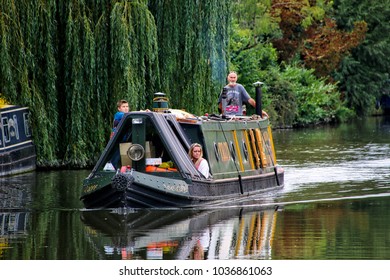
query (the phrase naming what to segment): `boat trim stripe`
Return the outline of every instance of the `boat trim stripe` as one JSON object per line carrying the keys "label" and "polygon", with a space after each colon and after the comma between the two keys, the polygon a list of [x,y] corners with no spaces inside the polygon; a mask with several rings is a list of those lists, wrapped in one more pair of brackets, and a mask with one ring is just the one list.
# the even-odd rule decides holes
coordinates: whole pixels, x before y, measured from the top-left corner
{"label": "boat trim stripe", "polygon": [[27,144],[32,143],[32,140],[28,140],[23,142],[22,142],[8,146],[2,147],[0,147],[0,151],[4,151],[9,149],[12,148],[21,146]]}
{"label": "boat trim stripe", "polygon": [[237,156],[239,160],[239,163],[241,171],[245,171],[245,170],[242,159],[241,154],[241,149],[238,142],[237,131],[235,130],[233,130],[233,136],[237,152]]}
{"label": "boat trim stripe", "polygon": [[277,165],[277,162],[275,149],[273,140],[272,131],[271,127],[269,127],[267,128],[270,140],[272,153],[271,157],[273,157],[273,162],[274,160],[273,164],[276,165]]}
{"label": "boat trim stripe", "polygon": [[5,114],[19,111],[29,109],[26,107],[22,107],[8,110],[7,107],[4,107],[1,113],[1,114]]}
{"label": "boat trim stripe", "polygon": [[249,160],[251,167],[252,170],[256,169],[255,168],[254,159],[253,161],[252,147],[250,143],[248,135],[248,131],[246,130],[244,131],[243,132],[244,136],[246,144],[247,144],[248,154]]}
{"label": "boat trim stripe", "polygon": [[[255,131],[256,138],[259,152],[260,152],[261,165],[263,168],[267,166],[268,164],[267,160],[262,141],[262,133],[260,129],[261,128],[256,128]],[[265,146],[267,144],[265,143],[264,143]]]}
{"label": "boat trim stripe", "polygon": [[251,142],[253,150],[253,154],[255,158],[256,166],[256,168],[260,168],[260,161],[257,149],[256,148],[256,142],[253,130],[251,129],[249,129],[250,136],[251,138]]}

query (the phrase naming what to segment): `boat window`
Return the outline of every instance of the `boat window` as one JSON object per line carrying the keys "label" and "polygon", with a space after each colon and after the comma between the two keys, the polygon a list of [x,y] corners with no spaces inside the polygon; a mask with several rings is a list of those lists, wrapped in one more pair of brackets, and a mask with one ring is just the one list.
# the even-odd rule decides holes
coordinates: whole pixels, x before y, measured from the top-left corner
{"label": "boat window", "polygon": [[176,120],[176,118],[174,123],[170,117],[169,119],[169,114],[166,118],[172,130],[177,138],[180,142],[180,144],[188,150],[189,150],[190,146],[189,141],[185,134],[181,131],[180,130],[182,129],[180,125],[177,124]]}
{"label": "boat window", "polygon": [[218,151],[221,156],[221,160],[224,162],[229,161],[231,157],[230,156],[228,144],[225,142],[218,142]]}
{"label": "boat window", "polygon": [[220,159],[220,157],[218,149],[217,143],[214,142],[214,150],[215,156],[218,162]]}
{"label": "boat window", "polygon": [[235,162],[236,157],[236,153],[234,145],[232,141],[230,141],[229,145],[230,143],[230,151],[233,159]]}
{"label": "boat window", "polygon": [[[145,165],[145,172],[150,173],[159,173],[159,175],[170,177],[175,175],[171,173],[178,173],[177,166],[167,149],[163,140],[160,135],[160,133],[148,117],[146,124],[145,135],[145,148],[146,152]],[[178,145],[182,145],[181,143],[177,143]]]}
{"label": "boat window", "polygon": [[244,140],[242,142],[242,148],[245,158],[245,160],[248,160],[248,149],[246,144]]}
{"label": "boat window", "polygon": [[25,135],[28,137],[32,136],[31,135],[30,129],[29,118],[29,113],[24,113],[23,115],[24,121]]}
{"label": "boat window", "polygon": [[[144,172],[149,174],[156,173],[160,176],[173,177],[181,176],[178,171],[177,166],[167,147],[167,141],[172,141],[175,139],[169,137],[163,140],[161,136],[162,128],[157,126],[149,116],[142,115],[138,115],[131,118],[127,118],[125,122],[120,126],[114,141],[117,143],[104,162],[103,166],[103,170],[110,171],[118,171],[125,172],[128,170],[134,170],[140,172]],[[176,145],[182,145],[179,141]],[[138,157],[137,155],[143,155]]]}
{"label": "boat window", "polygon": [[10,142],[10,135],[9,130],[8,119],[9,118],[6,117],[2,118],[2,122],[4,137],[4,141],[7,142],[5,143]]}

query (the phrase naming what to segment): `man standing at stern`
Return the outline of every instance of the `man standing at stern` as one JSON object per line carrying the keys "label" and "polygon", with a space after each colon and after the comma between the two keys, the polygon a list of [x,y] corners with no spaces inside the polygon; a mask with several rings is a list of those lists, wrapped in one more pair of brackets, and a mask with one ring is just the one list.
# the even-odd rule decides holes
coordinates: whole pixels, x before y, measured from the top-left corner
{"label": "man standing at stern", "polygon": [[[230,71],[227,77],[228,83],[223,89],[218,101],[219,104],[219,108],[224,115],[243,115],[243,111],[242,107],[243,103],[248,103],[254,107],[257,105],[254,99],[250,97],[245,88],[241,84],[237,83],[237,73],[234,71]],[[226,94],[226,106],[227,107],[223,108],[223,100],[224,96],[223,90]]]}

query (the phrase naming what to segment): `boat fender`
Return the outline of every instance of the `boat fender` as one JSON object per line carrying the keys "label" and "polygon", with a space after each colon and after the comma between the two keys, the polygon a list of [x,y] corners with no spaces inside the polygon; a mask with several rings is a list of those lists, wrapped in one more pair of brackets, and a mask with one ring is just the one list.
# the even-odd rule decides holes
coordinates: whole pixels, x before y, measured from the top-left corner
{"label": "boat fender", "polygon": [[111,184],[113,188],[119,191],[123,191],[134,182],[134,178],[131,174],[121,173],[117,173],[112,179],[112,184]]}

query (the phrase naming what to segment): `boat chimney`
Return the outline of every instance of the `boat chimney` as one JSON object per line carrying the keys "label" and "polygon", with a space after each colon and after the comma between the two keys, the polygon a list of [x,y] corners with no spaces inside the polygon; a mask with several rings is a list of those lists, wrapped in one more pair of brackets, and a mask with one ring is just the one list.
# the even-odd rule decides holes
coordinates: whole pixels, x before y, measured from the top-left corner
{"label": "boat chimney", "polygon": [[168,110],[169,109],[168,102],[168,98],[167,98],[165,93],[159,92],[158,92],[153,95],[155,96],[153,99],[153,111],[162,113]]}
{"label": "boat chimney", "polygon": [[259,81],[256,82],[252,84],[255,86],[256,95],[255,99],[256,103],[256,114],[262,117],[262,90],[261,88],[264,83]]}

